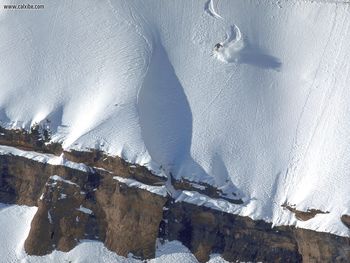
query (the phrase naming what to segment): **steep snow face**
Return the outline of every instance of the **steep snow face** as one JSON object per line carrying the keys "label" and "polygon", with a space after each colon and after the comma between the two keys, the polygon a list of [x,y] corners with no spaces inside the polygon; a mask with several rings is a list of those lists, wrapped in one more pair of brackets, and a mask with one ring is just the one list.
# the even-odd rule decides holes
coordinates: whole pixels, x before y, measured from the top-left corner
{"label": "steep snow face", "polygon": [[[0,11],[1,60],[0,67],[0,124],[10,127],[23,126],[50,119],[55,141],[62,141],[65,148],[98,148],[158,171],[160,167],[177,178],[184,177],[194,181],[203,181],[229,191],[237,188],[247,204],[238,208],[235,213],[280,224],[294,224],[301,227],[348,236],[350,231],[338,220],[342,214],[349,213],[350,201],[348,195],[350,177],[348,170],[350,161],[349,92],[350,48],[350,5],[344,1],[211,0],[207,1],[118,1],[65,1],[46,5],[43,11]],[[281,207],[284,202],[295,206],[297,210],[317,209],[330,212],[304,222],[297,221],[292,214]]]}

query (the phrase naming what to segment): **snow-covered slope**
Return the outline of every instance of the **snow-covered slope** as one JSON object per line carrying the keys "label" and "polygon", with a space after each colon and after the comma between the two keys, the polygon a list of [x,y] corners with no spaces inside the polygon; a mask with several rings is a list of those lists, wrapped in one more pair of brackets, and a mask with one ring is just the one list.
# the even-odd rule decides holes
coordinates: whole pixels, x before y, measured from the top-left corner
{"label": "snow-covered slope", "polygon": [[[0,117],[2,127],[28,127],[32,124],[48,119],[56,141],[61,141],[65,148],[85,149],[95,147],[159,171],[161,167],[178,178],[184,177],[194,181],[203,181],[225,189],[237,189],[247,204],[237,209],[236,213],[281,224],[294,224],[301,227],[349,236],[349,231],[340,221],[340,215],[350,212],[349,188],[350,138],[349,111],[350,57],[350,5],[344,1],[259,0],[161,1],[88,0],[84,1],[58,1],[46,4],[44,10],[20,11],[0,10]],[[280,206],[285,203],[296,206],[297,210],[319,209],[330,213],[318,215],[306,222],[297,221],[291,213]]]}

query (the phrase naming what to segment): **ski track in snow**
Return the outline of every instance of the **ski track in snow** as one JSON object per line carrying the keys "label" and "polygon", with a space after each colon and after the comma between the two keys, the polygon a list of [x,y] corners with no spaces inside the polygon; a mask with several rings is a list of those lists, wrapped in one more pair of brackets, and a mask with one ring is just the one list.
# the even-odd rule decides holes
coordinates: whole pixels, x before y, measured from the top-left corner
{"label": "ski track in snow", "polygon": [[204,9],[206,13],[215,18],[219,19],[223,19],[223,17],[218,14],[215,9],[214,4],[214,0],[208,0],[205,4],[205,5]]}
{"label": "ski track in snow", "polygon": [[214,54],[220,61],[228,63],[237,62],[239,62],[241,57],[240,53],[244,48],[245,46],[241,31],[240,30],[236,25],[233,25],[229,27],[229,28],[226,32],[226,36],[225,41],[221,42],[222,48],[221,46],[218,50],[214,50]]}
{"label": "ski track in snow", "polygon": [[[333,82],[329,87],[325,92],[321,100],[322,103],[320,107],[322,111],[314,118],[314,124],[312,128],[310,136],[307,142],[300,145],[298,139],[304,118],[309,118],[304,116],[306,115],[308,109],[308,105],[313,102],[316,98],[319,99],[317,93],[319,93],[318,86],[319,79],[317,78],[321,78],[326,74],[321,71],[321,65],[323,65],[330,62],[328,58],[325,55],[327,50],[329,50],[329,45],[331,44],[334,37],[332,35],[335,30],[336,13],[332,21],[331,33],[328,38],[325,45],[322,56],[322,59],[317,68],[313,82],[309,89],[306,99],[301,111],[296,130],[294,142],[291,151],[293,153],[288,169],[287,167],[285,182],[286,185],[295,185],[296,182],[291,184],[287,184],[287,182],[295,181],[298,170],[305,162],[306,156],[310,153],[310,149],[312,144],[315,140],[315,135],[319,129],[321,121],[326,118],[325,114],[331,103],[335,93],[336,86]],[[341,24],[341,32],[348,31],[349,23],[344,29],[344,21]],[[337,61],[341,52],[337,52],[335,59],[332,60]],[[285,194],[288,196],[291,187],[289,187]],[[339,42],[342,43],[343,39]],[[343,21],[346,19],[345,16]]]}
{"label": "ski track in snow", "polygon": [[[229,28],[226,32],[226,37],[224,41],[220,42],[222,46],[219,51],[214,51],[214,55],[221,61],[229,63],[233,62],[237,62],[238,58],[239,51],[243,49],[244,45],[242,35],[240,30],[237,26],[233,24]],[[204,9],[206,13],[215,18],[224,20],[224,18],[217,13],[214,6],[214,0],[208,0],[205,4]]]}
{"label": "ski track in snow", "polygon": [[233,26],[230,26],[229,30],[226,31],[226,37],[222,44],[225,46],[226,45],[233,44],[239,41],[242,41],[242,34],[240,30],[236,25],[231,25]]}

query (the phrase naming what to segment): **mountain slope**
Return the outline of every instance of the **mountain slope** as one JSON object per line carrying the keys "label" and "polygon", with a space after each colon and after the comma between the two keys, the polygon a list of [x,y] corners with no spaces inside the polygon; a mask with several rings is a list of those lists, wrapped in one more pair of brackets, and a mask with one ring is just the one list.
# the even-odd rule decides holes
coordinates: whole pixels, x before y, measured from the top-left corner
{"label": "mountain slope", "polygon": [[[54,141],[62,142],[65,149],[82,149],[97,148],[135,163],[147,166],[156,172],[214,185],[229,195],[238,191],[245,204],[234,211],[239,214],[268,221],[278,225],[291,224],[299,227],[349,236],[349,229],[339,221],[342,214],[350,214],[348,193],[350,177],[348,173],[350,133],[348,100],[350,40],[349,4],[342,1],[276,1],[272,0],[204,1],[124,1],[66,1],[46,5],[44,11],[0,11],[1,60],[0,119],[3,127],[25,127],[48,120]],[[289,210],[282,208],[283,203],[300,211],[315,209],[326,212],[306,221],[297,220]],[[216,43],[223,43],[218,51],[213,52]]]}

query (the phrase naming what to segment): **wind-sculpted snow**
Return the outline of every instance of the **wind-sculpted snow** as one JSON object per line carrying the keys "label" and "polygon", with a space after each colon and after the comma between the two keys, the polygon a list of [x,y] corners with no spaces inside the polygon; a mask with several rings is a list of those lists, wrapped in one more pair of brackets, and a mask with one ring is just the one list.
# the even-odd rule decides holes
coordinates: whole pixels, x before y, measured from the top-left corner
{"label": "wind-sculpted snow", "polygon": [[[231,212],[280,224],[291,224],[306,228],[349,236],[349,231],[340,221],[341,214],[350,214],[349,191],[350,135],[349,116],[350,82],[350,27],[349,4],[343,1],[212,0],[194,1],[132,1],[111,0],[99,2],[89,0],[72,2],[64,1],[46,5],[44,10],[23,12],[0,10],[0,45],[0,110],[1,126],[29,128],[32,123],[50,121],[54,141],[61,141],[65,148],[86,149],[93,147],[149,167],[156,172],[162,170],[178,179],[182,178],[209,183],[221,189],[227,194],[238,193],[246,203]],[[320,214],[305,222],[298,221],[291,212],[280,206],[287,203],[299,210],[316,209],[330,213]],[[190,201],[196,202],[196,195]]]}

